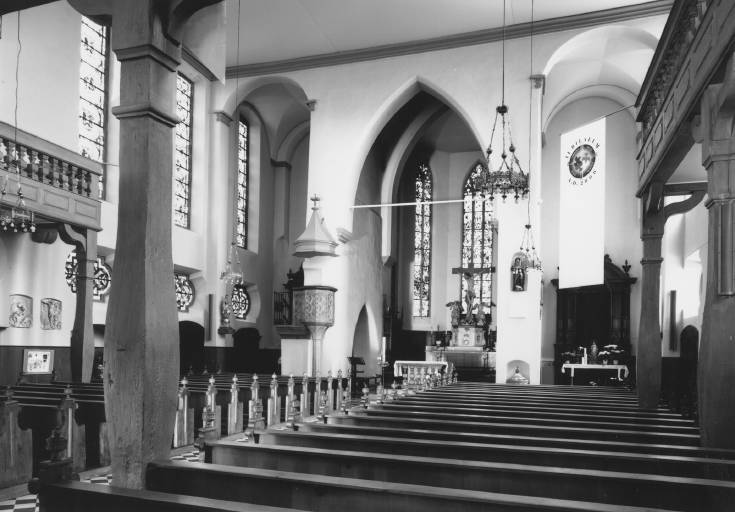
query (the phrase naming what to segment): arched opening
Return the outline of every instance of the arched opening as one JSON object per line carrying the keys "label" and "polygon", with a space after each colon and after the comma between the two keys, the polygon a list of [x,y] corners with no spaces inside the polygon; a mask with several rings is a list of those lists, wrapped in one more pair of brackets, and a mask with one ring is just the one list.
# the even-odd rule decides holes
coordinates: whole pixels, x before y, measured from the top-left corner
{"label": "arched opening", "polygon": [[[424,360],[426,343],[431,343],[437,332],[451,329],[446,303],[459,297],[460,283],[450,269],[461,266],[462,202],[418,207],[414,205],[381,209],[382,292],[385,329],[390,359]],[[446,101],[422,88],[389,120],[377,138],[363,167],[355,204],[384,202],[411,203],[426,199],[428,176],[431,184],[431,200],[461,199],[468,167],[483,158],[481,147],[467,120]],[[369,216],[368,210],[355,210],[354,225],[361,225],[361,216]],[[380,191],[374,186],[380,182]],[[387,162],[384,166],[374,163]]]}
{"label": "arched opening", "polygon": [[[370,356],[370,340],[368,318],[367,310],[365,306],[363,306],[359,313],[354,332],[351,358],[361,359],[367,363]],[[365,371],[366,366],[358,366],[357,371]],[[359,375],[359,374],[355,376],[362,378],[369,376],[365,374]]]}
{"label": "arched opening", "polygon": [[[204,341],[204,327],[195,322],[189,321],[179,321],[180,376],[191,372],[196,373],[202,373],[205,364]],[[213,368],[208,369],[213,371]]]}
{"label": "arched opening", "polygon": [[[247,249],[240,252],[244,270],[244,282],[251,299],[251,308],[247,316],[236,321],[234,327],[255,328],[261,349],[257,364],[253,361],[251,351],[254,334],[248,335],[250,340],[238,352],[244,357],[233,364],[274,371],[278,357],[263,356],[265,350],[279,350],[280,338],[272,327],[274,319],[273,296],[286,290],[281,285],[287,282],[288,271],[299,269],[301,259],[293,256],[293,243],[303,230],[307,207],[307,197],[310,124],[310,112],[304,91],[293,81],[276,77],[255,80],[240,92],[242,100],[235,110],[235,117],[240,127],[247,125],[247,144],[239,144],[243,136],[238,131],[238,169],[231,182],[238,192],[237,207],[247,213],[235,212],[236,223],[247,225]],[[247,166],[247,175],[242,171]]]}
{"label": "arched opening", "polygon": [[261,341],[262,337],[258,329],[250,327],[238,329],[233,336],[233,356],[231,361],[228,361],[228,371],[265,374],[280,373],[280,349],[261,347]]}

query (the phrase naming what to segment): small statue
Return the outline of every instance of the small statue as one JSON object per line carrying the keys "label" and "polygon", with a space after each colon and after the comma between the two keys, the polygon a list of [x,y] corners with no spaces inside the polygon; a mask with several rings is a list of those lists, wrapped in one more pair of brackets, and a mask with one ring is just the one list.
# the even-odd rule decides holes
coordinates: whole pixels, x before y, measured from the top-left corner
{"label": "small statue", "polygon": [[474,289],[474,281],[473,276],[470,272],[466,272],[462,275],[465,281],[466,288],[465,295],[465,301],[467,304],[466,319],[471,319],[472,311],[474,307],[474,300],[476,296]]}
{"label": "small statue", "polygon": [[461,301],[454,301],[446,304],[446,306],[450,308],[451,321],[451,325],[456,328],[459,324],[459,321],[461,309]]}
{"label": "small statue", "polygon": [[222,300],[220,304],[220,326],[218,329],[218,333],[223,335],[226,334],[230,334],[234,333],[234,329],[230,326],[230,317],[232,313],[232,308],[230,303],[230,299],[229,295],[225,295]]}
{"label": "small statue", "polygon": [[589,353],[589,364],[597,364],[597,362],[599,350],[595,339],[593,339],[591,345]]}
{"label": "small statue", "polygon": [[520,257],[515,257],[514,262],[511,268],[512,284],[512,291],[524,291],[526,286],[526,271],[525,267],[522,262]]}

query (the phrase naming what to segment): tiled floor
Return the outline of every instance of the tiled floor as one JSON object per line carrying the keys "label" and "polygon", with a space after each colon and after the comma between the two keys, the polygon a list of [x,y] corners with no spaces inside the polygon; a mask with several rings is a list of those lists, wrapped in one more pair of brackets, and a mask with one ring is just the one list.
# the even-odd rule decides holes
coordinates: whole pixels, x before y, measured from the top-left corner
{"label": "tiled floor", "polygon": [[[17,512],[38,512],[38,506],[36,496],[31,494],[11,500],[0,501],[0,512],[10,511]],[[199,451],[194,451],[181,453],[177,455],[172,456],[170,460],[179,461],[199,462]],[[110,473],[107,475],[99,476],[88,479],[82,479],[81,482],[86,482],[105,485],[109,485],[112,477]]]}

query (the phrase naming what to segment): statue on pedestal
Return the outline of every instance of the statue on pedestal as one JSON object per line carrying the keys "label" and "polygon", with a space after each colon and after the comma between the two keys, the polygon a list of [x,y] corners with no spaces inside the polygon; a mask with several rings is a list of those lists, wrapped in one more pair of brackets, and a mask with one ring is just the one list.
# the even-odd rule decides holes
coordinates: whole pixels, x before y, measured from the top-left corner
{"label": "statue on pedestal", "polygon": [[476,296],[474,289],[474,279],[472,274],[466,271],[463,275],[463,279],[465,280],[466,290],[464,299],[466,303],[466,313],[465,322],[468,324],[472,317],[472,313],[474,306],[474,300]]}

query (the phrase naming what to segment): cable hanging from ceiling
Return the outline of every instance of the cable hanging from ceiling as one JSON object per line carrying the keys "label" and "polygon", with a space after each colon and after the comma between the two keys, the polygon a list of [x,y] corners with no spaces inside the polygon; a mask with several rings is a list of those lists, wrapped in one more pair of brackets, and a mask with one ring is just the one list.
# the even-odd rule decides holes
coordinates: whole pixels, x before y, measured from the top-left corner
{"label": "cable hanging from ceiling", "polygon": [[35,214],[27,208],[21,181],[21,165],[27,164],[28,157],[25,152],[22,160],[18,150],[18,91],[20,58],[22,46],[20,38],[20,24],[21,11],[17,12],[17,42],[18,48],[16,56],[15,77],[14,132],[12,147],[6,152],[4,144],[0,144],[0,163],[5,163],[5,169],[10,173],[15,173],[17,180],[17,187],[15,193],[15,206],[4,206],[13,201],[7,198],[9,182],[9,176],[6,175],[4,182],[0,189],[0,230],[4,231],[21,232],[36,232]]}
{"label": "cable hanging from ceiling", "polygon": [[[542,270],[542,263],[537,251],[532,229],[530,208],[532,202],[529,200],[527,206],[527,221],[525,225],[520,249],[524,253],[526,260],[526,268],[533,268],[538,270]],[[530,173],[531,164],[532,112],[531,107],[533,104],[533,86],[529,87],[529,118],[528,141],[529,154],[528,161],[528,168]],[[532,76],[533,74],[533,39],[534,17],[534,0],[531,0],[530,37],[530,70]]]}

